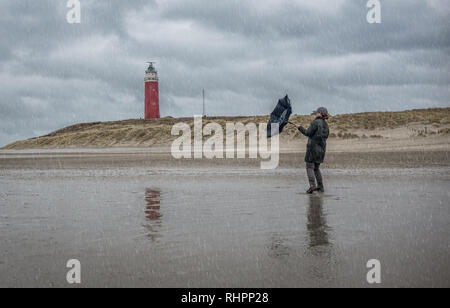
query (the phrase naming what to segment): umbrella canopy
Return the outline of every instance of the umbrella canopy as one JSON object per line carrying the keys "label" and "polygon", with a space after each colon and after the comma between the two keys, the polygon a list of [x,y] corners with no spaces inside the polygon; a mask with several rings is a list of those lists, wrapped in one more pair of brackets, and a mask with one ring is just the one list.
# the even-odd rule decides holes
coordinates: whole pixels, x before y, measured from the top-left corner
{"label": "umbrella canopy", "polygon": [[[270,138],[282,132],[285,126],[289,123],[289,119],[292,113],[292,108],[290,100],[287,94],[285,97],[279,100],[277,105],[275,109],[272,113],[267,127],[267,137]],[[272,132],[272,125],[276,123],[279,125],[279,129]]]}

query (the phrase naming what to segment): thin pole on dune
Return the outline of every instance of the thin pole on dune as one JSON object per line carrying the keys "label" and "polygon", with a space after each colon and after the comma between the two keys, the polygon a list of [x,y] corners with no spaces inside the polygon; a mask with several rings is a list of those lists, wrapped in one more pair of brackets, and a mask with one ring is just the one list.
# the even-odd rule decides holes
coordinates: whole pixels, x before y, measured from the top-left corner
{"label": "thin pole on dune", "polygon": [[205,91],[204,88],[202,92],[203,96],[203,117],[206,117],[205,108]]}

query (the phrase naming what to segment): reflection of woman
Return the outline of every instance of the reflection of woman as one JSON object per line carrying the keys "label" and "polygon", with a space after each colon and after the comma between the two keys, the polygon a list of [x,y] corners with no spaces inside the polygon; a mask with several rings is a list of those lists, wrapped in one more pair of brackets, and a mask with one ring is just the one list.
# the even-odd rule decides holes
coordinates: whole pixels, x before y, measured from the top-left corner
{"label": "reflection of woman", "polygon": [[309,200],[309,207],[307,215],[308,221],[307,225],[307,229],[309,233],[309,247],[325,246],[329,245],[328,228],[326,218],[323,212],[323,202],[322,197],[318,196],[311,196]]}
{"label": "reflection of woman", "polygon": [[310,273],[312,278],[323,284],[331,283],[336,280],[336,267],[337,261],[334,249],[333,248],[333,230],[328,226],[327,219],[327,214],[324,205],[324,198],[320,195],[309,195],[308,197],[309,206],[307,212],[307,252],[313,259],[310,268]]}
{"label": "reflection of woman", "polygon": [[323,193],[325,191],[322,177],[320,169],[320,166],[324,161],[326,150],[326,142],[329,136],[329,127],[326,121],[329,117],[327,109],[323,107],[321,107],[312,113],[317,117],[312,122],[308,130],[301,126],[298,128],[301,133],[309,138],[307,146],[307,151],[305,159],[308,178],[310,185],[310,187],[307,192],[308,194],[312,194],[316,191]]}

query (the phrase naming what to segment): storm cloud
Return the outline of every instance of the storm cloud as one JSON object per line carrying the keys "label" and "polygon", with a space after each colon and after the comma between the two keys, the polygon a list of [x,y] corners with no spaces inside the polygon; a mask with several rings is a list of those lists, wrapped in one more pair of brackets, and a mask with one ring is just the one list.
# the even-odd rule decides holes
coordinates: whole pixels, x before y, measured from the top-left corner
{"label": "storm cloud", "polygon": [[277,99],[287,93],[291,96],[295,113],[304,114],[321,105],[327,106],[332,114],[364,111],[395,110],[450,106],[450,3],[445,0],[412,0],[382,1],[382,24],[369,24],[366,19],[367,9],[365,0],[220,0],[188,0],[118,1],[81,0],[81,24],[69,24],[66,20],[66,0],[0,0],[0,145],[19,139],[34,137],[68,125],[81,122],[115,120],[143,117],[144,86],[143,82],[146,61],[155,59],[160,76],[161,116],[191,116],[201,113],[201,91],[205,87],[207,95],[207,114],[212,115],[258,115],[270,113]]}

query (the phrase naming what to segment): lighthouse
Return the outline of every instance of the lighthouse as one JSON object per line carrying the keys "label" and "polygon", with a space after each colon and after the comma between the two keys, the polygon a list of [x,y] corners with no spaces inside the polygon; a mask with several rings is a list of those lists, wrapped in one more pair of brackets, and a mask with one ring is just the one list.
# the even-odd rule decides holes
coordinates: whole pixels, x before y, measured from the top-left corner
{"label": "lighthouse", "polygon": [[145,80],[145,119],[156,119],[160,118],[159,101],[159,84],[158,75],[156,70],[154,66],[155,62],[149,62],[149,66],[146,71]]}

